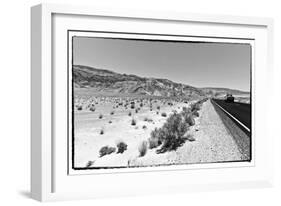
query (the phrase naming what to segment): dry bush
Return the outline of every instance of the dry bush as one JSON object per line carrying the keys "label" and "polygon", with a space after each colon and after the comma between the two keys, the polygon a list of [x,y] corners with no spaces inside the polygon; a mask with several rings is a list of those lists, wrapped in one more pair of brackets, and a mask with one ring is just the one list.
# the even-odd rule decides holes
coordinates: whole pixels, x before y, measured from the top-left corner
{"label": "dry bush", "polygon": [[147,141],[142,141],[139,145],[138,149],[139,153],[139,156],[142,157],[147,153],[147,148],[148,150],[147,145]]}
{"label": "dry bush", "polygon": [[190,124],[188,125],[191,126],[195,125],[195,121],[193,117],[193,115],[189,114],[187,115],[185,115],[184,118],[185,123],[186,123]]}
{"label": "dry bush", "polygon": [[87,168],[91,167],[94,163],[96,161],[88,161],[86,165],[86,169]]}
{"label": "dry bush", "polygon": [[160,106],[157,106],[157,109],[160,110]]}
{"label": "dry bush", "polygon": [[162,118],[163,117],[167,117],[167,113],[166,112],[162,112],[164,113],[161,113]]}
{"label": "dry bush", "polygon": [[197,117],[199,117],[199,112],[197,111],[193,111],[192,114]]}
{"label": "dry bush", "polygon": [[184,107],[183,106],[182,111],[184,114],[192,112],[191,111],[189,108],[185,107]]}
{"label": "dry bush", "polygon": [[99,119],[102,119],[103,117],[103,115],[101,113],[99,116]]}
{"label": "dry bush", "polygon": [[116,150],[116,148],[107,146],[103,146],[99,151],[100,157],[102,157],[106,155],[108,155],[115,152]]}
{"label": "dry bush", "polygon": [[162,136],[161,132],[163,132],[163,130],[156,128],[151,132],[150,138],[148,139],[149,149],[152,149],[158,147],[162,142],[160,141],[164,139],[161,139],[161,134]]}
{"label": "dry bush", "polygon": [[113,122],[111,120],[107,123],[111,124]]}
{"label": "dry bush", "polygon": [[133,109],[135,109],[135,104],[131,104],[130,108]]}
{"label": "dry bush", "polygon": [[145,116],[144,121],[150,122],[154,122],[153,121],[151,118],[146,117]]}
{"label": "dry bush", "polygon": [[191,112],[197,111],[200,110],[201,106],[199,102],[196,103],[191,105]]}
{"label": "dry bush", "polygon": [[101,128],[100,135],[103,135],[104,134],[104,130],[102,129]]}
{"label": "dry bush", "polygon": [[133,126],[137,125],[136,124],[136,120],[134,119],[132,119],[131,124]]}
{"label": "dry bush", "polygon": [[128,116],[131,116],[133,114],[130,112],[129,111]]}
{"label": "dry bush", "polygon": [[110,115],[114,115],[114,111],[111,111]]}
{"label": "dry bush", "polygon": [[151,139],[153,136],[157,136],[162,143],[162,145],[161,149],[157,150],[158,153],[162,153],[168,151],[175,150],[184,143],[185,139],[184,136],[187,131],[189,127],[189,125],[185,123],[183,118],[181,114],[175,113],[173,113],[173,114],[169,116],[166,122],[163,126],[162,128],[153,131],[155,132],[151,134]]}
{"label": "dry bush", "polygon": [[82,110],[82,106],[78,105],[80,106],[77,106],[77,110]]}
{"label": "dry bush", "polygon": [[186,136],[187,140],[193,142],[191,141],[195,141],[195,138],[190,134],[189,134]]}
{"label": "dry bush", "polygon": [[90,107],[90,111],[94,112],[95,111],[95,107],[91,106],[93,107]]}
{"label": "dry bush", "polygon": [[147,126],[145,125],[144,124],[142,128],[144,129],[147,129]]}
{"label": "dry bush", "polygon": [[121,141],[117,143],[117,153],[121,153],[122,154],[126,149],[127,151],[127,146],[128,146],[125,142]]}
{"label": "dry bush", "polygon": [[148,139],[148,145],[149,149],[151,149],[155,148],[159,146],[159,141],[157,139],[149,138]]}

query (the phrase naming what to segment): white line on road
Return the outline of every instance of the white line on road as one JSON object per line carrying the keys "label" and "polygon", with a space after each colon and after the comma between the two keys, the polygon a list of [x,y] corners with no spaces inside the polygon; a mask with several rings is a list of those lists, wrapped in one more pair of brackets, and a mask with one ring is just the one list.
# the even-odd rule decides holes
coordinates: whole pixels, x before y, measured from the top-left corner
{"label": "white line on road", "polygon": [[241,122],[236,118],[224,109],[214,101],[212,100],[215,104],[225,112],[236,121],[242,126],[249,132],[250,132],[250,129]]}

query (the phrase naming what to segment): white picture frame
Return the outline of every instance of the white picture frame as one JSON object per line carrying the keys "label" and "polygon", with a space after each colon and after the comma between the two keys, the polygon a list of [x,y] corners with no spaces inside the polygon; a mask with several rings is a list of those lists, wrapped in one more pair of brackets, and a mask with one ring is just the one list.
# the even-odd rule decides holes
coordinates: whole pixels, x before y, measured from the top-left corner
{"label": "white picture frame", "polygon": [[[272,185],[273,171],[272,167],[273,161],[273,135],[270,131],[267,109],[272,104],[262,97],[271,94],[267,91],[272,91],[270,82],[273,78],[272,53],[273,38],[272,34],[273,24],[272,19],[252,17],[239,17],[215,15],[208,15],[181,13],[118,10],[53,4],[42,4],[31,8],[31,92],[32,96],[31,101],[32,112],[31,117],[32,126],[31,133],[31,192],[32,198],[41,201],[47,201],[105,197],[142,194],[199,191],[218,189],[230,189],[250,187],[264,187]],[[175,34],[182,35],[231,39],[254,39],[253,74],[253,91],[252,95],[253,101],[252,127],[254,135],[253,144],[253,160],[249,163],[227,163],[222,166],[218,164],[176,166],[169,169],[163,167],[155,168],[126,169],[120,172],[109,171],[86,175],[71,175],[67,161],[68,153],[67,135],[68,129],[67,112],[60,110],[68,105],[67,98],[67,64],[68,60],[67,39],[67,30],[97,31],[139,33],[149,33],[167,36]]]}

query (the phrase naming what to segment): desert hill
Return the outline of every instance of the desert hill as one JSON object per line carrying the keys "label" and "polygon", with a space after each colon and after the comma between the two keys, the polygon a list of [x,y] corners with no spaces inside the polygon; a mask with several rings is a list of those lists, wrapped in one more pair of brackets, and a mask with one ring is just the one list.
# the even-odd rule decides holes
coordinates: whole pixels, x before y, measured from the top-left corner
{"label": "desert hill", "polygon": [[218,94],[222,95],[227,93],[240,94],[249,94],[249,92],[242,91],[225,88],[198,88],[188,85],[174,82],[167,79],[141,77],[134,75],[122,74],[118,73],[108,70],[95,68],[87,66],[79,65],[73,65],[73,72],[74,86],[76,89],[81,88],[94,88],[100,92],[109,92],[117,94],[125,94],[144,95],[153,96],[168,97],[191,98],[197,98],[210,97]]}

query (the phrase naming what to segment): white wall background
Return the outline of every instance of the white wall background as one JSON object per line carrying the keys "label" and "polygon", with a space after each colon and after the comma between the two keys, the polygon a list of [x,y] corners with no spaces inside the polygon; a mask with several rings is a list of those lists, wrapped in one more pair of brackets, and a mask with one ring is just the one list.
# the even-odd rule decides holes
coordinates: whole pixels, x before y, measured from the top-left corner
{"label": "white wall background", "polygon": [[[47,1],[25,0],[10,0],[1,2],[1,7],[0,55],[1,59],[0,64],[0,111],[1,131],[0,136],[1,140],[0,147],[0,197],[1,205],[35,205],[39,203],[28,198],[29,194],[30,142],[30,45],[30,6]],[[281,110],[278,107],[280,103],[281,73],[279,69],[281,65],[279,59],[281,52],[281,15],[279,1],[271,0],[196,0],[107,0],[100,1],[95,0],[55,0],[47,2],[60,3],[65,3],[90,5],[95,6],[106,6],[114,8],[133,8],[150,10],[173,11],[198,13],[221,14],[247,16],[257,16],[272,17],[275,21],[274,39],[275,79],[274,78],[276,104],[272,111],[272,130],[276,130],[275,147],[275,187],[270,189],[259,189],[232,191],[220,191],[183,194],[164,196],[159,195],[155,196],[135,197],[112,199],[88,200],[77,202],[60,202],[54,204],[67,205],[75,205],[79,204],[88,205],[151,205],[239,205],[281,205],[281,200],[280,196],[281,192],[280,176],[281,172],[280,164],[281,138],[279,126]]]}

